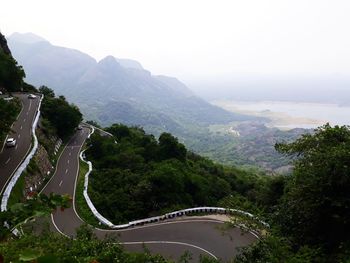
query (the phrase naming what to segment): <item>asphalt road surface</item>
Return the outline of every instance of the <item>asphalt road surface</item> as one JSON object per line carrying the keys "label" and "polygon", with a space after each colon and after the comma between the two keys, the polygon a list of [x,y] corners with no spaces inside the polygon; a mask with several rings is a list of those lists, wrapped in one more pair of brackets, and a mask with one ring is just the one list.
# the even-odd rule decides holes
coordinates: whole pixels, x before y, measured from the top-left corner
{"label": "asphalt road surface", "polygon": [[7,148],[5,145],[0,154],[0,194],[2,194],[8,182],[18,167],[24,159],[28,153],[31,147],[32,137],[32,124],[35,118],[40,99],[40,97],[33,99],[29,99],[27,94],[16,94],[15,96],[21,100],[22,104],[22,110],[19,115],[17,120],[13,123],[12,130],[8,136],[16,139],[17,143],[15,147]]}
{"label": "asphalt road surface", "polygon": [[[187,251],[191,253],[193,262],[198,262],[200,255],[209,256],[222,259],[224,262],[233,258],[238,252],[236,248],[249,245],[257,239],[250,233],[243,233],[239,228],[233,228],[227,229],[222,221],[209,219],[188,219],[179,219],[171,221],[146,225],[123,230],[109,230],[95,229],[95,234],[100,238],[104,238],[107,236],[116,237],[129,251],[143,251],[145,246],[153,253],[158,253],[168,258],[177,259]],[[79,154],[82,146],[89,133],[89,129],[85,128],[76,132],[63,151],[59,159],[56,171],[52,178],[43,190],[44,193],[48,194],[52,192],[60,194],[68,194],[75,197],[75,186],[79,169]],[[77,214],[74,203],[72,207],[63,211],[58,210],[52,214],[52,228],[64,235],[69,236],[75,236],[75,231],[83,222]]]}

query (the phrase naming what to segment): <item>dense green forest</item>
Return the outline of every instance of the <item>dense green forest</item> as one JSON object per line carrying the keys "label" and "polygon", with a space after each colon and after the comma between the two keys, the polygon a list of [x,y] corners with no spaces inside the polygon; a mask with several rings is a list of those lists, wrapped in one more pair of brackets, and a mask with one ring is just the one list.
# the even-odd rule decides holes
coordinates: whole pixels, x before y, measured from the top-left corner
{"label": "dense green forest", "polygon": [[[23,69],[12,56],[7,44],[5,37],[0,33],[0,90],[2,93],[7,92],[15,92],[25,90],[32,90],[36,91],[34,87],[24,82],[25,73]],[[21,109],[21,103],[16,97],[11,100],[5,100],[0,97],[0,143],[2,143],[6,135],[10,130],[11,125],[15,120]]]}
{"label": "dense green forest", "polygon": [[[221,201],[225,201],[229,195],[242,197],[259,185],[261,188],[265,187],[265,179],[257,175],[234,168],[223,167],[207,159],[188,151],[183,144],[179,143],[177,139],[168,133],[161,134],[158,141],[153,135],[148,135],[140,128],[132,128],[116,123],[106,130],[115,135],[117,143],[111,138],[94,134],[88,143],[87,158],[93,162],[94,167],[91,177],[91,185],[89,192],[94,203],[100,212],[115,223],[119,223],[154,215],[178,209],[205,205],[210,206],[216,206]],[[249,196],[253,199],[258,198],[252,191]],[[268,199],[268,190],[263,198]]]}
{"label": "dense green forest", "polygon": [[39,90],[44,96],[41,108],[43,118],[49,121],[45,126],[46,130],[54,130],[53,133],[57,134],[61,138],[65,140],[69,138],[74,132],[77,127],[82,120],[82,115],[78,107],[66,101],[65,97],[61,96],[57,98],[53,90],[45,86],[40,86]]}
{"label": "dense green forest", "polygon": [[16,61],[13,59],[11,55],[7,54],[0,48],[0,87],[4,88],[10,92],[14,91],[18,91],[21,90],[23,83],[23,79],[25,75],[24,71],[21,66],[18,66]]}
{"label": "dense green forest", "polygon": [[[7,47],[4,43],[4,37],[0,32],[0,91],[19,91],[23,86],[23,79],[25,76],[24,70],[17,63],[13,58],[10,53]],[[15,120],[17,116],[20,111],[21,107],[20,103],[18,99],[14,99],[10,101],[6,101],[2,98],[0,98],[0,143],[2,143],[6,135],[10,130],[11,125]]]}
{"label": "dense green forest", "polygon": [[107,239],[102,241],[93,236],[87,227],[78,231],[76,239],[68,239],[58,234],[50,233],[44,233],[38,236],[30,234],[25,236],[18,240],[12,240],[5,244],[0,244],[0,254],[3,253],[5,262],[29,262],[52,263],[67,263],[82,262],[90,263],[94,262],[105,263],[121,262],[136,263],[162,263],[171,262],[158,255],[152,255],[149,253],[129,253],[124,250],[121,245],[112,243],[116,240]]}
{"label": "dense green forest", "polygon": [[327,124],[317,129],[313,135],[307,134],[294,142],[287,144],[277,144],[276,148],[279,152],[296,157],[293,174],[287,177],[280,196],[276,196],[278,200],[268,216],[272,228],[268,237],[261,240],[251,247],[247,247],[236,262],[345,262],[350,262],[350,243],[349,239],[350,227],[350,126],[332,127]]}
{"label": "dense green forest", "polygon": [[124,222],[128,220],[161,213],[169,210],[200,205],[218,205],[235,208],[240,208],[256,214],[270,223],[271,227],[267,236],[251,246],[242,250],[242,254],[235,261],[242,262],[348,262],[350,254],[350,245],[348,238],[350,231],[350,191],[350,130],[349,126],[333,127],[327,125],[320,127],[312,134],[305,134],[294,142],[276,144],[276,150],[294,159],[294,172],[287,176],[261,176],[233,168],[224,167],[190,152],[170,134],[162,134],[157,141],[152,135],[147,135],[141,128],[131,128],[116,124],[107,129],[117,138],[117,145],[112,138],[94,135],[89,142],[87,158],[93,161],[94,166],[89,191],[93,201],[100,212],[115,223]]}
{"label": "dense green forest", "polygon": [[[288,173],[292,162],[290,158],[277,152],[274,148],[274,144],[281,141],[288,142],[294,141],[303,134],[312,131],[304,129],[292,129],[287,131],[283,131],[277,128],[267,127],[264,123],[254,122],[246,122],[238,123],[239,122],[225,125],[211,125],[208,130],[197,130],[190,135],[184,141],[187,146],[195,152],[212,160],[230,166],[238,166],[244,168],[252,168],[261,169],[270,173]],[[231,129],[239,133],[239,136],[232,134]]]}
{"label": "dense green forest", "polygon": [[[172,135],[168,133],[161,134],[158,139],[151,135],[146,134],[142,128],[132,128],[116,123],[107,129],[115,138],[94,134],[88,142],[87,158],[93,162],[94,168],[91,178],[89,192],[94,203],[102,214],[117,223],[187,207],[205,205],[215,205],[234,208],[240,208],[259,216],[270,224],[267,235],[248,247],[242,248],[242,252],[234,261],[239,263],[258,262],[280,263],[335,262],[350,263],[350,127],[324,125],[310,134],[305,134],[293,142],[276,144],[276,151],[294,160],[294,170],[290,175],[263,176],[259,174],[217,164],[191,152]],[[112,244],[111,240],[98,240],[86,226],[79,230],[77,239],[73,240],[48,232],[43,232],[38,235],[27,231],[19,238],[12,235],[11,230],[16,228],[22,231],[27,222],[40,216],[48,215],[55,209],[59,208],[63,209],[71,205],[71,197],[53,195],[49,196],[35,195],[21,203],[12,205],[8,211],[0,213],[0,230],[0,262],[169,262],[158,255],[127,253],[117,244]],[[56,133],[64,139],[68,139],[81,120],[82,116],[78,108],[68,103],[64,97],[56,98],[54,92],[45,86],[39,89],[45,96],[42,106],[44,129]],[[10,91],[28,90],[35,91],[34,87],[23,82],[24,73],[11,56],[0,49],[0,88]],[[0,136],[5,136],[20,109],[18,100],[6,101],[0,99]],[[205,258],[202,262],[215,262]]]}
{"label": "dense green forest", "polygon": [[[50,231],[47,223],[42,216],[48,216],[53,210],[58,209],[65,210],[71,203],[71,198],[65,195],[61,196],[52,194],[48,196],[41,194],[36,194],[24,203],[13,204],[6,212],[0,212],[0,224],[8,226],[0,228],[0,262],[18,262],[61,263],[82,262],[90,263],[94,262],[107,263],[114,262],[143,263],[170,263],[174,261],[167,260],[159,255],[152,255],[145,249],[145,253],[129,253],[120,245],[116,239],[107,238],[103,240],[99,240],[92,232],[92,228],[85,225],[78,229],[76,238],[72,239]],[[21,237],[15,237],[10,233],[14,228],[21,230]],[[36,222],[31,222],[34,218],[40,222],[41,227],[36,229],[36,231],[31,231]],[[216,262],[204,257],[200,262],[205,263]],[[178,262],[187,262],[188,256],[184,255]]]}

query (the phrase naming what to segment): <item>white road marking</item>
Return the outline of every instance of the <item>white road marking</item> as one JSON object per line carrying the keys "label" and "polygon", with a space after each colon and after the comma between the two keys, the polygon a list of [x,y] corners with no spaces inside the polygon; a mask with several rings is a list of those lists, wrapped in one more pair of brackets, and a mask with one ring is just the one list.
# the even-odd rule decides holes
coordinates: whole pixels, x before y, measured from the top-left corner
{"label": "white road marking", "polygon": [[[190,247],[195,248],[204,252],[214,258],[217,259],[217,258],[214,254],[203,248],[189,243],[170,241],[162,240],[158,241],[152,240],[154,241],[126,242],[122,242],[120,243],[126,245],[147,244],[170,244],[186,246]],[[68,236],[59,229],[55,222],[54,218],[54,214],[51,214],[51,219],[54,226],[57,230],[59,232],[64,236]],[[76,184],[75,180],[75,184],[73,196],[73,201],[75,197]],[[193,220],[196,221],[207,221],[205,222],[211,221],[215,221],[213,220]],[[105,230],[105,231],[118,232],[120,231],[117,230]],[[134,231],[138,228],[133,228],[135,229],[131,229],[129,230]],[[121,233],[128,230],[120,230]],[[94,228],[99,231],[104,231],[100,229]],[[60,185],[63,184],[61,180]],[[68,170],[69,169],[66,169],[66,174]],[[180,223],[178,222],[171,222],[174,223]],[[219,222],[223,224],[225,222]],[[147,227],[152,227],[152,225],[151,225]],[[74,204],[73,202],[73,208],[74,208]],[[75,208],[74,210],[75,212],[76,213]],[[78,216],[78,219],[80,217],[76,214]],[[71,153],[68,154],[71,155]],[[69,160],[66,161],[69,162]]]}
{"label": "white road marking", "polygon": [[68,173],[68,169],[66,169],[65,173],[67,174]]}
{"label": "white road marking", "polygon": [[28,110],[28,112],[31,108],[32,101],[30,99],[30,102]]}
{"label": "white road marking", "polygon": [[69,152],[69,156],[71,156],[71,152]]}
{"label": "white road marking", "polygon": [[60,183],[59,182],[59,186],[60,188],[63,182],[62,179]]}
{"label": "white road marking", "polygon": [[71,238],[71,237],[62,232],[58,227],[55,222],[53,213],[51,213],[51,220],[53,224],[56,229],[60,234],[69,238]]}
{"label": "white road marking", "polygon": [[27,111],[26,115],[28,116],[29,115],[29,111]]}
{"label": "white road marking", "polygon": [[22,130],[23,126],[22,128],[22,124],[20,127],[20,130]]}
{"label": "white road marking", "polygon": [[21,134],[19,134],[18,136],[18,140],[20,138]]}
{"label": "white road marking", "polygon": [[8,135],[6,135],[4,142],[1,149],[0,153],[2,153],[5,146],[5,142],[7,141]]}
{"label": "white road marking", "polygon": [[67,160],[68,165],[70,162],[70,160]]}
{"label": "white road marking", "polygon": [[4,163],[7,164],[10,160],[11,158],[10,158]]}
{"label": "white road marking", "polygon": [[27,120],[25,119],[22,121],[25,122]]}
{"label": "white road marking", "polygon": [[18,147],[18,144],[16,144],[15,149],[16,151]]}
{"label": "white road marking", "polygon": [[195,248],[202,251],[206,253],[212,257],[217,260],[218,259],[214,254],[203,248],[192,244],[182,242],[168,241],[142,241],[138,242],[122,242],[119,244],[126,245],[144,244],[173,244],[187,246]]}
{"label": "white road marking", "polygon": [[223,224],[226,222],[214,219],[192,219],[190,220],[180,220],[165,222],[159,222],[152,224],[140,226],[136,226],[132,228],[118,229],[108,229],[94,228],[97,230],[103,232],[109,232],[111,233],[118,232],[135,231],[139,229],[148,228],[152,228],[157,227],[161,225],[175,224],[190,223],[196,222],[194,223],[203,222],[210,222],[219,224]]}
{"label": "white road marking", "polygon": [[[170,241],[143,241],[137,242],[137,241],[135,242],[120,242],[120,244],[124,245],[143,244],[158,244],[174,244],[188,246],[193,247],[202,251],[208,254],[214,258],[215,259],[217,259],[217,257],[212,253],[206,250],[205,249],[195,245],[187,243]],[[61,231],[56,224],[53,213],[51,215],[51,220],[54,226],[58,232],[62,234],[62,235],[70,238],[69,236]],[[102,229],[98,229],[96,230],[100,230]]]}

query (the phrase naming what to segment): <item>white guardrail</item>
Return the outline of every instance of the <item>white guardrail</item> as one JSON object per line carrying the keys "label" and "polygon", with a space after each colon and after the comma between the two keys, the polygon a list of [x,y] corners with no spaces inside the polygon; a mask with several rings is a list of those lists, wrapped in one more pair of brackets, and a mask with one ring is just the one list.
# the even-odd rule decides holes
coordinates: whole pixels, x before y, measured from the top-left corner
{"label": "white guardrail", "polygon": [[40,111],[41,103],[44,97],[44,95],[42,95],[39,103],[38,108],[35,119],[32,125],[32,132],[34,140],[33,148],[32,149],[25,159],[18,168],[15,172],[13,176],[7,186],[3,194],[3,196],[1,202],[1,210],[2,212],[7,210],[7,206],[9,198],[13,188],[20,177],[22,173],[27,167],[28,166],[30,161],[36,152],[36,151],[38,147],[38,142],[37,137],[35,131],[40,115]]}
{"label": "white guardrail", "polygon": [[[152,217],[138,220],[135,220],[125,224],[115,225],[108,220],[99,213],[93,204],[88,194],[88,186],[89,176],[92,170],[92,163],[85,160],[85,150],[80,153],[80,159],[84,162],[88,164],[89,169],[85,176],[83,194],[88,205],[90,209],[99,222],[111,228],[116,229],[122,229],[161,221],[177,217],[186,215],[190,215],[198,213],[219,214],[237,214],[241,215],[246,216],[257,221],[266,227],[269,227],[269,224],[261,220],[252,214],[238,209],[230,209],[219,207],[198,207],[185,209],[172,212],[159,216]],[[92,131],[87,138],[90,138],[90,135],[94,133],[95,129],[91,124]]]}

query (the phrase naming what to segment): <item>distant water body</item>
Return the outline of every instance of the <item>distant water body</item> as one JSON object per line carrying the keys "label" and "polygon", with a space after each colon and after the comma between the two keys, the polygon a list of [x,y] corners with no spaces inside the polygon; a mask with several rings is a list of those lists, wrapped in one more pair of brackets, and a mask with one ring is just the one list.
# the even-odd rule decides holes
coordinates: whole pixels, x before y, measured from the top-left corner
{"label": "distant water body", "polygon": [[[328,122],[332,125],[350,125],[350,106],[340,106],[336,104],[306,103],[293,102],[273,101],[260,101],[256,102],[248,101],[222,101],[213,103],[234,112],[236,110],[240,112],[251,113],[256,115],[265,116],[276,114],[282,116],[288,116],[292,118],[284,117],[287,121],[280,125],[277,123],[273,126],[284,128],[314,128]],[[305,120],[304,122],[300,120]]]}

